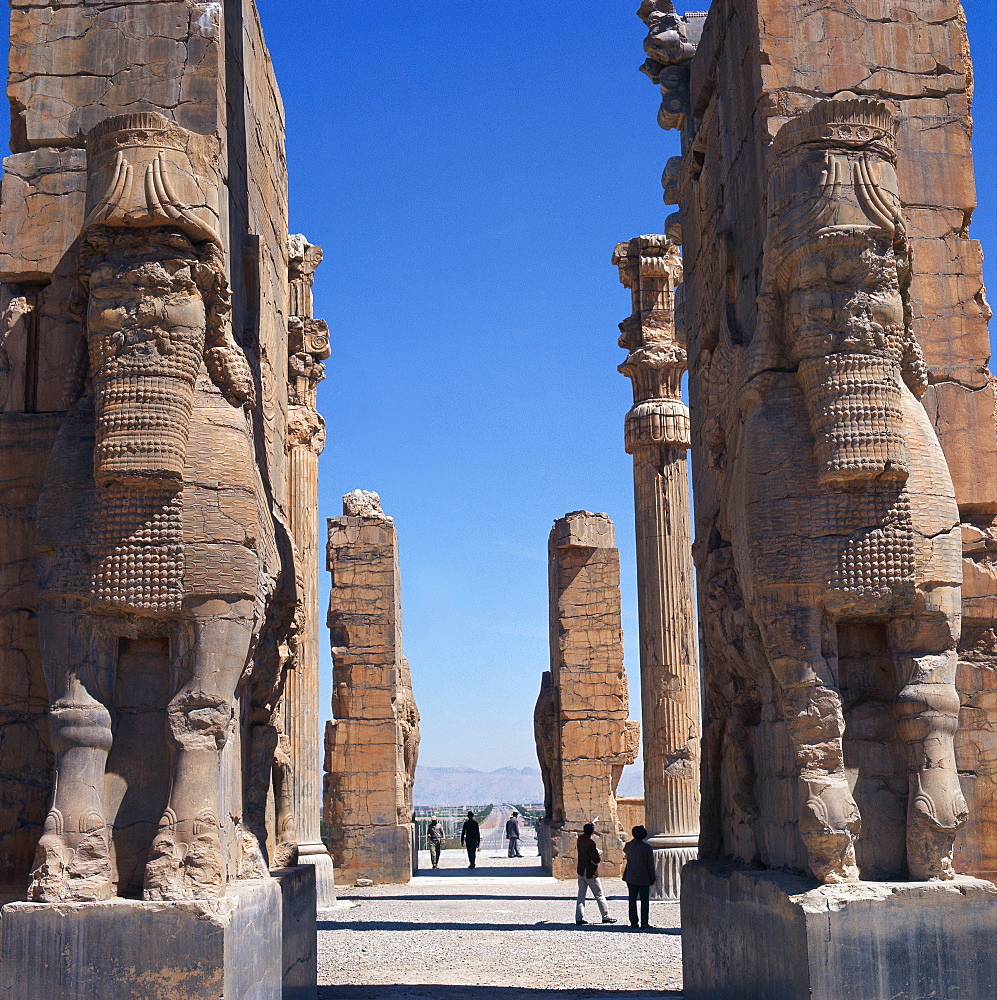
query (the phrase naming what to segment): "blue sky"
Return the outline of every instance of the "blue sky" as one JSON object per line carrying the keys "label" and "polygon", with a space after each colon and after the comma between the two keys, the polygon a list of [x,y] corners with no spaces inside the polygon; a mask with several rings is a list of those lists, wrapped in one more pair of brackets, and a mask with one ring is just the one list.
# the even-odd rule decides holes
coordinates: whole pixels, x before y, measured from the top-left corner
{"label": "blue sky", "polygon": [[[357,487],[378,490],[400,533],[406,650],[423,719],[422,762],[432,766],[535,766],[531,716],[547,651],[546,537],[553,519],[576,508],[607,512],[615,520],[622,558],[624,625],[633,717],[639,717],[631,464],[622,447],[623,417],[630,404],[630,383],[618,373],[617,324],[629,314],[629,298],[609,260],[616,242],[663,227],[660,174],[678,139],[656,127],[657,91],[639,71],[645,28],[634,14],[639,0],[591,0],[573,5],[507,0],[484,7],[444,0],[387,5],[345,0],[257,0],[286,105],[292,228],[326,249],[316,284],[316,315],[329,320],[333,351],[319,401],[330,431],[321,466],[321,519],[341,513],[340,495]],[[997,233],[995,229],[995,18],[992,0],[965,0],[977,68],[977,165],[981,204],[972,232],[989,250],[989,286],[997,289]],[[331,667],[323,624],[323,713],[329,716]],[[328,575],[322,572],[323,619]]]}
{"label": "blue sky", "polygon": [[[657,91],[639,71],[645,27],[634,14],[638,0],[591,0],[576,6],[509,0],[484,8],[440,0],[398,6],[304,0],[258,0],[287,108],[292,227],[326,248],[316,285],[316,310],[331,325],[333,353],[319,400],[329,425],[329,443],[322,461],[322,517],[339,514],[341,494],[356,487],[378,490],[400,533],[406,647],[423,721],[422,763],[434,766],[535,766],[531,715],[547,651],[546,538],[553,518],[575,509],[607,511],[616,523],[622,561],[624,626],[633,718],[639,717],[631,465],[622,443],[623,417],[630,403],[630,385],[618,372],[617,323],[629,313],[629,299],[609,261],[615,242],[663,228],[660,173],[678,140],[656,127]],[[982,198],[973,233],[990,249],[989,284],[997,289],[994,186],[995,46],[993,0],[967,0],[977,68],[977,163]]]}

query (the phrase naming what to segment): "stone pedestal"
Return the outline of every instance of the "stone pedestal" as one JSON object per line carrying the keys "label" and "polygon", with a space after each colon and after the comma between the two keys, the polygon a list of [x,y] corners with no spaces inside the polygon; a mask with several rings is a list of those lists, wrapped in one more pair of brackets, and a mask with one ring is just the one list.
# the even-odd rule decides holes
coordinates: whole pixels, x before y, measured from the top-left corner
{"label": "stone pedestal", "polygon": [[657,880],[651,891],[651,901],[674,902],[679,899],[682,867],[698,857],[698,836],[684,837],[653,836],[648,838],[647,842],[653,849]]}
{"label": "stone pedestal", "polygon": [[[217,1000],[282,1000],[282,897],[280,881],[269,878],[231,883],[224,899],[183,902],[149,902],[118,898],[98,903],[64,904],[11,903],[3,908],[0,920],[0,992],[6,1000]],[[297,993],[294,1000],[306,1000],[308,993]]]}
{"label": "stone pedestal", "polygon": [[693,862],[683,870],[681,908],[683,947],[684,997],[688,1000],[946,1000],[992,997],[997,991],[997,954],[989,945],[997,933],[997,886],[968,876],[945,882],[871,882],[818,886],[814,880],[783,872],[748,869],[731,863]]}
{"label": "stone pedestal", "polygon": [[319,878],[315,865],[301,864],[291,868],[272,870],[271,875],[280,886],[282,901],[282,972],[283,987],[282,1000],[317,1000],[317,954],[316,891]]}

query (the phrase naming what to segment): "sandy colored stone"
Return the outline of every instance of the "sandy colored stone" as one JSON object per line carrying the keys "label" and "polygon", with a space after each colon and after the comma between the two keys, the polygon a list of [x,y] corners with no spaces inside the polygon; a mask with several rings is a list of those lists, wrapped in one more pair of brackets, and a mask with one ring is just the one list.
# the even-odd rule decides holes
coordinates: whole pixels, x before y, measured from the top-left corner
{"label": "sandy colored stone", "polygon": [[[3,582],[0,705],[4,714],[0,878],[13,894],[30,891],[32,899],[68,905],[124,893],[168,900],[221,896],[234,878],[266,875],[268,861],[287,865],[296,856],[290,762],[281,699],[304,616],[295,546],[288,526],[289,464],[285,444],[290,409],[287,212],[282,109],[254,6],[215,3],[12,3],[10,79],[13,154],[5,162],[0,237],[0,440],[5,451],[0,576]],[[320,331],[308,313],[310,348]]]}
{"label": "sandy colored stone", "polygon": [[327,725],[325,748],[324,815],[330,827],[329,847],[341,879],[351,883],[362,877],[376,883],[404,883],[411,878],[413,867],[413,808],[412,791],[419,746],[419,714],[413,697],[409,665],[402,652],[401,593],[396,529],[393,520],[383,513],[377,493],[358,490],[344,496],[344,516],[329,520],[328,567],[332,575],[328,623],[331,631],[333,664],[333,720]]}
{"label": "sandy colored stone", "polygon": [[676,322],[674,294],[683,277],[679,248],[664,236],[640,236],[617,246],[613,258],[623,284],[631,291],[632,315],[621,324],[619,344],[630,352],[619,370],[631,380],[635,402],[626,419],[625,448],[633,457],[640,641],[644,783],[644,816],[659,875],[652,891],[656,899],[679,899],[681,865],[696,857],[699,829],[700,707],[688,476],[689,412],[681,397],[681,380],[687,365],[684,328]]}
{"label": "sandy colored stone", "polygon": [[603,862],[599,873],[617,878],[622,870],[623,831],[617,815],[615,793],[623,768],[637,758],[639,724],[627,720],[628,698],[623,660],[619,581],[619,560],[613,524],[607,515],[579,511],[554,521],[548,545],[551,671],[544,674],[535,715],[536,745],[545,787],[546,813],[538,833],[543,863],[557,879],[576,878],[576,840],[586,822],[595,822]]}
{"label": "sandy colored stone", "polygon": [[317,409],[317,388],[325,373],[324,361],[330,356],[329,331],[325,321],[314,318],[312,289],[316,270],[322,259],[322,250],[300,234],[288,237],[288,396],[287,449],[289,461],[289,494],[290,524],[299,561],[304,619],[297,641],[295,669],[288,674],[283,707],[286,750],[290,762],[295,832],[299,861],[314,865],[319,908],[331,906],[335,901],[334,875],[331,858],[319,832],[322,809],[319,733],[319,657],[320,625],[318,583],[319,566],[318,509],[318,460],[326,441],[325,421]]}
{"label": "sandy colored stone", "polygon": [[[685,263],[684,308],[693,362],[689,381],[697,521],[696,542],[706,690],[701,850],[707,855],[807,870],[826,880],[952,873],[952,856],[976,873],[990,863],[988,819],[967,812],[956,776],[973,802],[989,801],[987,764],[973,767],[967,750],[988,727],[976,706],[990,636],[988,571],[959,560],[959,535],[972,538],[964,559],[985,566],[997,485],[991,461],[995,435],[979,252],[965,230],[974,202],[967,95],[971,76],[962,10],[954,1],[907,6],[870,0],[803,7],[762,0],[746,4],[714,2],[687,67],[689,94],[683,117],[683,161],[666,172],[666,191],[680,206]],[[855,305],[869,294],[876,303],[874,327],[864,323]],[[912,661],[923,683],[910,687]]]}

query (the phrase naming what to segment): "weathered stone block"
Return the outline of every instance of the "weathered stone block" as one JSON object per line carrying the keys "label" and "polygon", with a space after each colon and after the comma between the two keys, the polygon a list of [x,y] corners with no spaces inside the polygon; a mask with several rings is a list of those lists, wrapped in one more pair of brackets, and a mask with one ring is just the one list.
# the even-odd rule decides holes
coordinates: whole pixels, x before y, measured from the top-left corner
{"label": "weathered stone block", "polygon": [[979,944],[997,934],[997,886],[968,877],[933,883],[870,882],[818,887],[814,880],[782,872],[756,870],[720,862],[692,862],[683,868],[681,903],[683,943],[684,996],[690,1000],[963,1000],[992,996],[997,982],[997,954]]}
{"label": "weathered stone block", "polygon": [[283,959],[281,941],[282,911],[280,882],[270,878],[232,883],[223,899],[165,903],[118,899],[95,903],[55,904],[11,903],[4,907],[0,921],[0,990],[8,1000],[219,1000],[281,1000]]}
{"label": "weathered stone block", "polygon": [[283,989],[282,1000],[315,1000],[317,991],[316,869],[313,865],[303,864],[291,868],[272,870],[271,875],[280,887],[282,902],[282,929]]}
{"label": "weathered stone block", "polygon": [[929,387],[923,402],[945,453],[960,509],[970,507],[982,512],[997,513],[997,434],[994,429],[997,409],[997,381],[990,377],[984,387],[974,390],[954,381],[942,382]]}
{"label": "weathered stone block", "polygon": [[48,148],[8,156],[3,163],[2,197],[3,211],[0,233],[0,279],[7,282],[49,278],[58,268],[64,256],[78,236],[83,217],[86,192],[86,155],[83,149],[57,149]]}

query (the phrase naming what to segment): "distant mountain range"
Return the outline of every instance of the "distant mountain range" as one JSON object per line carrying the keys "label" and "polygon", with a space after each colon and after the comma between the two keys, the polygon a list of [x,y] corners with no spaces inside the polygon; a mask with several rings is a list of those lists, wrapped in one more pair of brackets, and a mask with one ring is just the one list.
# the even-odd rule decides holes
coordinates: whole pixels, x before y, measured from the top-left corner
{"label": "distant mountain range", "polygon": [[[490,772],[458,767],[433,768],[419,765],[417,769],[414,787],[414,804],[418,806],[440,805],[445,806],[480,805],[491,803],[529,804],[543,802],[543,788],[540,769],[533,767],[522,768],[502,767]],[[627,767],[617,793],[622,796],[642,795],[642,777],[638,768]]]}

